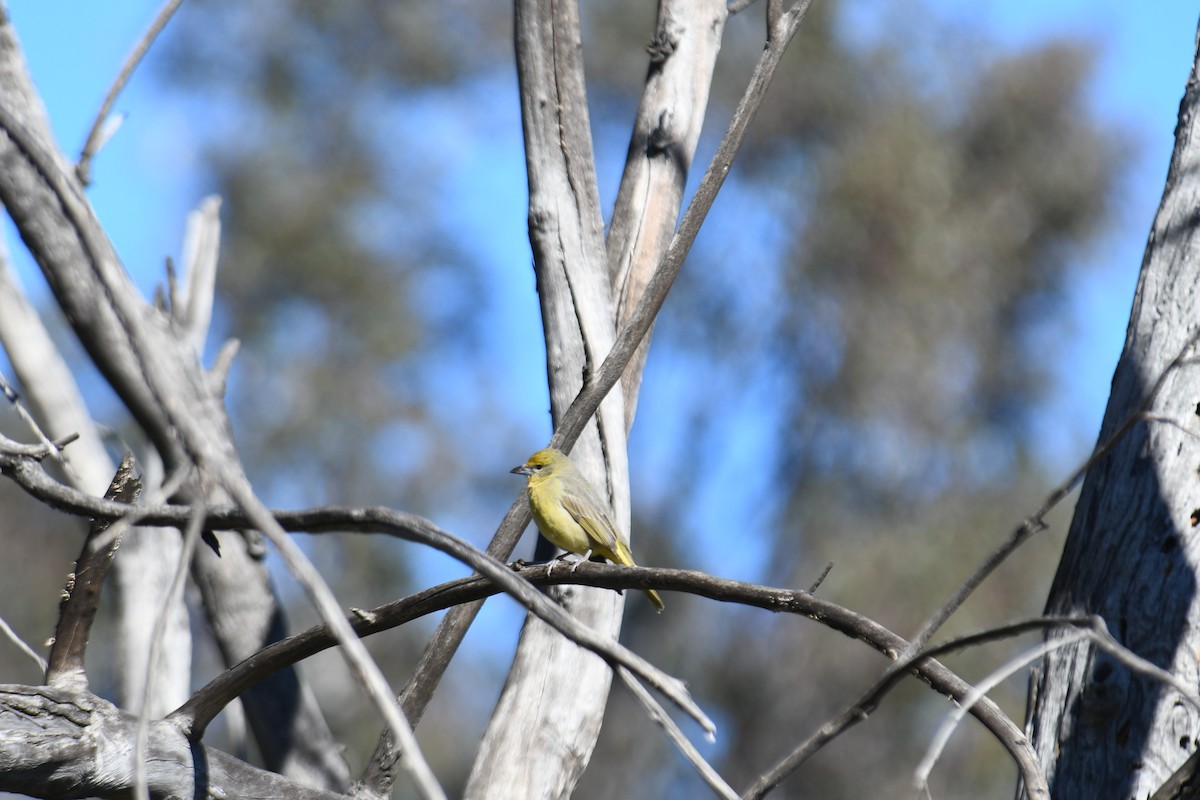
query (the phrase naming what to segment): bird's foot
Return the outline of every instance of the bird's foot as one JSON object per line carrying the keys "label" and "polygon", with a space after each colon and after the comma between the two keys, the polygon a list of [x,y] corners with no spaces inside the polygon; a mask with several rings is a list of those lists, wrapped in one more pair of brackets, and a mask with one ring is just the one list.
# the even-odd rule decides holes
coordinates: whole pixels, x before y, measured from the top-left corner
{"label": "bird's foot", "polygon": [[573,575],[577,570],[579,565],[588,561],[589,561],[592,555],[592,551],[590,549],[584,554],[580,555],[579,559],[574,562],[570,570]]}

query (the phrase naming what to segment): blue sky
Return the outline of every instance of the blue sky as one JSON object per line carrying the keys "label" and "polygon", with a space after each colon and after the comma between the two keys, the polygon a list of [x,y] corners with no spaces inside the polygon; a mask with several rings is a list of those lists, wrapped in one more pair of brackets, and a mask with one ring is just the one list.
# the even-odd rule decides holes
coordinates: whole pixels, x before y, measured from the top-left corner
{"label": "blue sky", "polygon": [[[1137,165],[1122,204],[1112,247],[1096,255],[1100,268],[1078,287],[1078,339],[1075,343],[1076,386],[1090,386],[1082,412],[1098,422],[1122,337],[1144,239],[1159,198],[1172,143],[1177,107],[1190,66],[1197,14],[1196,3],[1167,0],[1146,5],[1104,0],[979,0],[969,3],[933,0],[931,7],[948,16],[969,17],[1000,44],[1019,48],[1058,34],[1083,35],[1103,52],[1092,100],[1105,117],[1134,131],[1138,148]],[[135,77],[116,107],[128,115],[123,128],[96,161],[91,196],[121,255],[147,290],[161,274],[163,256],[178,252],[185,212],[203,197],[195,178],[195,142],[179,109],[157,97],[153,81],[145,74]],[[101,6],[56,0],[17,0],[8,7],[62,146],[70,154],[76,154],[112,76],[161,3],[133,0]],[[871,14],[883,8],[877,0],[856,0],[857,14]],[[523,230],[505,241],[524,247]],[[39,283],[27,268],[22,269],[28,283]]]}
{"label": "blue sky", "polygon": [[[61,148],[74,160],[108,88],[130,49],[153,17],[161,3],[132,0],[100,6],[49,0],[20,0],[8,3],[8,11],[22,44],[36,84],[45,101]],[[115,108],[127,114],[127,123],[96,160],[90,197],[124,261],[145,288],[153,284],[144,278],[153,267],[155,276],[162,276],[163,256],[178,253],[183,231],[183,215],[201,199],[188,178],[188,163],[172,162],[168,145],[150,134],[162,134],[174,120],[155,118],[155,97],[145,75],[135,77]],[[24,273],[28,284],[38,284]]]}
{"label": "blue sky", "polygon": [[[1070,390],[1059,395],[1045,419],[1051,457],[1065,468],[1079,461],[1098,427],[1122,341],[1145,238],[1160,195],[1171,150],[1177,107],[1190,68],[1198,5],[1170,0],[1148,4],[1121,3],[1114,0],[977,0],[971,3],[931,0],[929,6],[941,15],[970,19],[1001,47],[1021,48],[1061,34],[1086,37],[1102,53],[1090,99],[1103,118],[1134,134],[1136,165],[1120,199],[1110,242],[1092,254],[1074,289],[1074,329],[1068,348]],[[162,278],[164,256],[178,254],[185,215],[205,194],[197,176],[199,138],[188,128],[200,117],[161,95],[149,71],[135,77],[115,107],[128,115],[124,126],[95,162],[91,197],[120,254],[146,293]],[[15,0],[8,8],[63,149],[74,157],[118,67],[161,3],[133,0],[102,5],[52,0]],[[454,199],[479,194],[479,179],[501,192],[524,193],[515,117],[512,130],[496,131],[490,146],[505,150],[503,160],[482,149],[457,153],[462,167],[446,192],[456,213],[478,216],[464,223],[492,250],[512,251],[493,258],[511,263],[529,263],[523,208],[509,208],[502,219],[478,203],[465,205]],[[531,274],[527,284],[507,288],[500,327],[536,341],[537,327]],[[520,376],[505,386],[543,386],[536,402],[513,398],[505,403],[545,409],[541,357],[519,359],[504,368]],[[860,19],[877,18],[887,4],[878,0],[846,0]],[[40,278],[27,262],[17,259],[26,283],[40,296]],[[10,249],[19,257],[21,246],[10,238]],[[738,510],[724,509],[734,519]]]}

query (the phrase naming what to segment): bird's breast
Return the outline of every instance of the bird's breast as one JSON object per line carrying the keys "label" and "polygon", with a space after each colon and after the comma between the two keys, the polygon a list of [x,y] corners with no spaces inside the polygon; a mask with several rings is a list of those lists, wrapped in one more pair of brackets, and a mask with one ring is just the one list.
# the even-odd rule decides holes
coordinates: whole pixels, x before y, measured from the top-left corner
{"label": "bird's breast", "polygon": [[590,549],[589,541],[586,533],[570,513],[563,508],[561,501],[563,488],[561,482],[555,478],[550,477],[535,481],[531,480],[528,486],[532,515],[542,534],[559,548],[581,555]]}

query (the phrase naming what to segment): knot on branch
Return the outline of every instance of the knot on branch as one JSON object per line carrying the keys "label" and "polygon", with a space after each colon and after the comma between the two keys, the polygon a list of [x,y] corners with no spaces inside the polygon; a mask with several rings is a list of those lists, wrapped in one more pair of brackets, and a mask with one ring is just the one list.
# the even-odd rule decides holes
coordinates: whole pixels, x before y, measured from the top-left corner
{"label": "knot on branch", "polygon": [[678,38],[663,27],[656,32],[646,48],[652,68],[659,68],[674,52],[678,44]]}
{"label": "knot on branch", "polygon": [[661,155],[671,150],[677,141],[674,130],[674,115],[669,110],[665,110],[660,113],[657,123],[648,134],[646,148],[647,155],[652,157]]}

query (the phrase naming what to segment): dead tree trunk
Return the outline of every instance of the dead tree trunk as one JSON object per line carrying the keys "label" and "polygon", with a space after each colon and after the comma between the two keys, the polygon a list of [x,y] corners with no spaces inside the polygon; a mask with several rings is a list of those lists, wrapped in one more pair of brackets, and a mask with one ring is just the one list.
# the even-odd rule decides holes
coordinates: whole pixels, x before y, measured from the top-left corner
{"label": "dead tree trunk", "polygon": [[[1200,375],[1195,338],[1200,328],[1200,143],[1200,62],[1195,62],[1180,109],[1175,148],[1161,204],[1150,233],[1123,350],[1115,375],[1099,440],[1106,443],[1133,414],[1141,416],[1106,457],[1094,465],[1085,480],[1047,606],[1049,614],[1099,614],[1120,642],[1194,687],[1200,679],[1200,598],[1197,593],[1200,541],[1196,533],[1200,459]],[[1131,672],[1087,641],[1050,653],[1032,685],[1032,734],[1055,798],[1147,798],[1196,750],[1200,711],[1183,702],[1176,691]]]}

